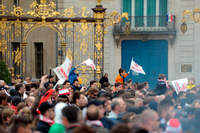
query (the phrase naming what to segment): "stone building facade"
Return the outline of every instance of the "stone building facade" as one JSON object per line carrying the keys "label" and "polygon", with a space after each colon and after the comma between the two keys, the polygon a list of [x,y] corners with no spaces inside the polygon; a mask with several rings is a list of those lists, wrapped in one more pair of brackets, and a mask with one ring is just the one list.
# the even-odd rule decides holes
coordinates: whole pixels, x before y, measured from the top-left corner
{"label": "stone building facade", "polygon": [[[175,25],[174,26],[173,33],[168,31],[168,32],[163,33],[162,30],[149,29],[145,29],[144,27],[139,28],[139,32],[133,28],[130,34],[126,35],[120,31],[114,31],[114,26],[108,28],[105,36],[104,45],[104,72],[107,72],[109,74],[109,78],[112,84],[114,83],[114,80],[118,73],[118,69],[121,67],[125,67],[127,72],[129,64],[124,65],[123,62],[130,62],[130,57],[135,56],[133,51],[127,50],[134,47],[136,41],[140,41],[140,43],[158,40],[165,40],[167,43],[167,55],[166,53],[167,60],[163,65],[162,62],[160,68],[165,67],[166,69],[164,73],[167,75],[169,80],[172,80],[182,78],[195,78],[198,82],[200,79],[200,68],[200,60],[199,56],[200,52],[200,48],[199,44],[200,40],[199,36],[200,28],[200,24],[194,22],[188,19],[187,18],[188,30],[184,35],[180,30],[180,26],[182,23],[182,14],[185,9],[191,10],[197,8],[199,1],[197,0],[166,0],[167,4],[167,12],[164,16],[171,14],[175,16],[173,20]],[[45,28],[38,29],[33,31],[29,37],[28,45],[27,60],[28,64],[27,71],[27,75],[31,76],[34,78],[36,77],[35,52],[35,43],[43,43],[43,73],[48,73],[49,69],[56,66],[56,53],[55,49],[58,42],[58,39],[55,32]],[[58,5],[58,10],[61,11],[66,8],[71,7],[79,8],[84,7],[93,8],[96,4],[96,0],[57,0],[55,1]],[[130,0],[103,0],[102,5],[107,8],[106,12],[108,13],[114,10],[121,12],[127,9],[124,9],[124,1],[130,1]],[[143,16],[145,22],[145,16],[148,16],[148,2],[154,1],[156,4],[155,9],[154,16],[160,16],[159,6],[162,0],[143,0]],[[152,66],[151,62],[148,66],[144,66],[149,72],[146,76],[154,74],[153,80],[158,76],[158,73],[151,72],[149,69],[154,69],[154,65],[156,72],[159,67],[154,64],[156,64],[156,58],[153,57],[154,53],[152,55],[153,60],[155,59]],[[131,0],[131,5],[128,6],[130,12],[131,10],[131,16],[135,16],[137,12],[135,9],[137,0]],[[22,2],[21,1],[22,6],[27,8],[27,5],[29,5],[31,0],[27,0]],[[127,44],[128,48],[126,49],[123,45],[128,40],[133,40]],[[128,78],[143,80],[137,77],[138,75],[134,75]],[[131,54],[129,59],[127,55],[123,55],[126,51]],[[157,18],[155,21],[155,28],[157,25]],[[143,48],[147,51],[151,51],[151,49]],[[158,72],[162,74],[162,69]],[[134,22],[134,18],[131,21],[130,23]],[[142,53],[143,47],[140,49]],[[138,62],[143,66],[142,62]],[[164,59],[160,58],[161,62]],[[159,41],[157,45],[159,47]],[[148,44],[152,46],[152,43]],[[128,61],[125,61],[126,57]]]}

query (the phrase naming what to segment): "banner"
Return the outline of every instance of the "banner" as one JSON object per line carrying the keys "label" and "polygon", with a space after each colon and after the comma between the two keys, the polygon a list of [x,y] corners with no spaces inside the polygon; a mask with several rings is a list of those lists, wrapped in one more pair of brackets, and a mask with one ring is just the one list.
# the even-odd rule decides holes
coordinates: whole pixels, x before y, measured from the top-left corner
{"label": "banner", "polygon": [[184,79],[182,79],[171,81],[172,85],[174,88],[177,94],[179,94],[179,92],[184,91],[184,92],[188,90],[187,89],[188,79],[186,78]]}
{"label": "banner", "polygon": [[130,70],[135,71],[133,72],[144,74],[145,75],[146,74],[141,66],[136,63],[133,59],[132,57],[131,65],[130,66]]}
{"label": "banner", "polygon": [[62,65],[59,66],[53,69],[53,70],[59,79],[59,84],[63,84],[60,82],[63,82],[68,79],[68,77],[72,64],[70,60],[66,57],[66,58]]}
{"label": "banner", "polygon": [[95,65],[93,61],[94,60],[91,60],[90,58],[86,60],[82,63],[80,64],[86,64],[86,65],[91,67],[93,70],[96,69]]}

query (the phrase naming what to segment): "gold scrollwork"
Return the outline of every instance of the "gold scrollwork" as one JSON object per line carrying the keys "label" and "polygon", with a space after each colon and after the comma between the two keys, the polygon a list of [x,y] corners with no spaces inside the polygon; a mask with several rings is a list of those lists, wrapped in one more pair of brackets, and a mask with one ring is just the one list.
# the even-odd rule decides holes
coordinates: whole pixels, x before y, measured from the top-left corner
{"label": "gold scrollwork", "polygon": [[19,66],[21,62],[22,53],[19,49],[18,47],[16,51],[14,51],[14,63],[18,64],[16,65]]}
{"label": "gold scrollwork", "polygon": [[68,50],[66,52],[66,56],[68,57],[70,61],[73,61],[73,57],[72,54],[73,56],[71,49],[69,47]]}
{"label": "gold scrollwork", "polygon": [[81,44],[80,45],[80,49],[83,53],[85,55],[88,49],[88,45],[86,39],[83,39]]}
{"label": "gold scrollwork", "polygon": [[75,16],[76,15],[74,11],[74,10],[73,6],[72,8],[66,8],[64,11],[63,17],[64,16],[65,16],[69,18],[71,18]]}
{"label": "gold scrollwork", "polygon": [[94,45],[96,46],[98,51],[100,51],[102,47],[102,45],[99,41],[97,44]]}
{"label": "gold scrollwork", "polygon": [[88,23],[84,22],[82,23],[81,24],[80,32],[81,32],[83,36],[87,36],[86,35],[88,31]]}
{"label": "gold scrollwork", "polygon": [[13,11],[12,10],[11,14],[17,17],[23,16],[25,14],[22,8],[18,6],[14,6]]}

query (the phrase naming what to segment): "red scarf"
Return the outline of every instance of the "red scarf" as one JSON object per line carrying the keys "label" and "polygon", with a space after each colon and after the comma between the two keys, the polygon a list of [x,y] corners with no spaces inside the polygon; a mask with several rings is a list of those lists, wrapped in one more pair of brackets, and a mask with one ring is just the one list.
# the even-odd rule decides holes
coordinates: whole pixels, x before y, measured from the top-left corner
{"label": "red scarf", "polygon": [[51,127],[54,123],[55,122],[46,117],[42,115],[39,115],[39,120],[47,123],[48,123]]}

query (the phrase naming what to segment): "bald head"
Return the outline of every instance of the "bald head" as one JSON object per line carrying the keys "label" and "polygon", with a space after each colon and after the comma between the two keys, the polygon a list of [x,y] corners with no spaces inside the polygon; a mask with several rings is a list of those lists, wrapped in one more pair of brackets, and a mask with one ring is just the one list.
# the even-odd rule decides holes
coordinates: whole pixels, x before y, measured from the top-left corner
{"label": "bald head", "polygon": [[98,120],[99,116],[99,114],[98,107],[94,105],[90,105],[87,110],[87,116],[88,120]]}
{"label": "bald head", "polygon": [[143,123],[143,128],[144,128],[150,132],[155,131],[158,127],[158,120],[159,118],[157,112],[153,111],[155,110],[148,109],[144,111],[143,111],[140,117],[141,119],[142,125]]}

